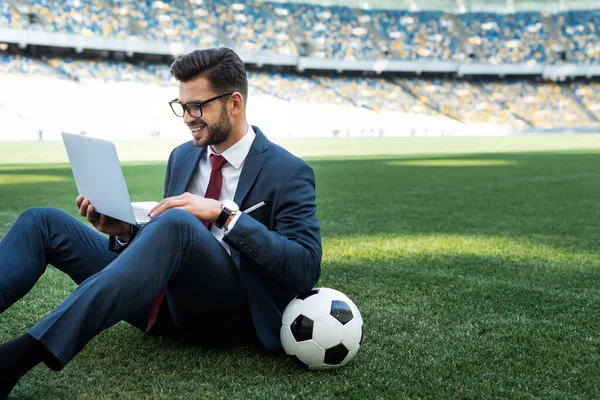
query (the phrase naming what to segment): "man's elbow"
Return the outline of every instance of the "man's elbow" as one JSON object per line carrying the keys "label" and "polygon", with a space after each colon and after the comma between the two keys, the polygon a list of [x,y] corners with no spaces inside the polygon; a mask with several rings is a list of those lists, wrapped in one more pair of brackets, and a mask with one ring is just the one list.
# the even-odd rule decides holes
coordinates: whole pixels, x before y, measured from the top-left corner
{"label": "man's elbow", "polygon": [[314,252],[309,252],[306,256],[306,260],[304,272],[302,278],[297,280],[293,291],[299,294],[302,294],[308,292],[314,288],[318,282],[320,278],[321,268],[321,259],[320,252],[318,255]]}

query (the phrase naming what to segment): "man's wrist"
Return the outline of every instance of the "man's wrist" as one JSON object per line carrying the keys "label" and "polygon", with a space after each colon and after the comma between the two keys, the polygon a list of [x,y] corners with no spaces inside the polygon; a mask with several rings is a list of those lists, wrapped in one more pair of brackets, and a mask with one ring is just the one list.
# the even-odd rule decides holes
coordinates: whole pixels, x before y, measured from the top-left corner
{"label": "man's wrist", "polygon": [[131,238],[133,225],[129,224],[127,224],[127,226],[126,231],[125,231],[120,234],[116,235],[118,240],[123,243],[129,242]]}
{"label": "man's wrist", "polygon": [[217,227],[221,229],[225,229],[227,232],[229,224],[232,220],[232,216],[233,216],[239,213],[239,207],[236,203],[231,200],[224,200],[221,205],[221,211],[218,216],[214,222]]}
{"label": "man's wrist", "polygon": [[219,200],[217,205],[215,205],[213,217],[210,222],[216,222],[222,211],[222,204]]}
{"label": "man's wrist", "polygon": [[224,225],[223,226],[224,230],[227,231],[229,230],[229,226],[230,222],[234,219],[235,215],[236,214],[231,214],[227,219]]}

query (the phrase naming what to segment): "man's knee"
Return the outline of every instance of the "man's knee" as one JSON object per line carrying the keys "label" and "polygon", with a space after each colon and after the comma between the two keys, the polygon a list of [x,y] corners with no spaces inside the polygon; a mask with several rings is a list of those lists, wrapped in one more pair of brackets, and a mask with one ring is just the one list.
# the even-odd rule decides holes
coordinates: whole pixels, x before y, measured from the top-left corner
{"label": "man's knee", "polygon": [[41,223],[44,225],[56,223],[58,221],[65,220],[63,219],[69,215],[67,213],[59,209],[46,207],[47,208],[32,208],[28,209],[21,214],[16,223],[26,224],[26,226],[34,226],[39,227]]}
{"label": "man's knee", "polygon": [[153,219],[149,224],[160,225],[164,229],[175,229],[177,230],[191,226],[193,226],[196,224],[201,223],[199,219],[191,213],[185,210],[179,209],[169,209]]}

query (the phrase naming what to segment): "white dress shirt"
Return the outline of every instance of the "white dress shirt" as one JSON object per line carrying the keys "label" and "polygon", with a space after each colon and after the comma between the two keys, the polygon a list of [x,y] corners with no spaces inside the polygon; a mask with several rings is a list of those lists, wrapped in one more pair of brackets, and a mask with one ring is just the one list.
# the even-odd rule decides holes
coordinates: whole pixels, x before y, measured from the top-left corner
{"label": "white dress shirt", "polygon": [[[256,135],[250,126],[244,137],[221,154],[227,161],[222,168],[222,186],[219,200],[234,200],[235,193],[237,189],[242,169],[246,158]],[[196,171],[188,189],[191,194],[204,196],[208,187],[212,167],[210,161],[210,154],[216,154],[209,145],[206,152],[200,160],[197,171]],[[226,250],[230,254],[231,254],[229,245],[222,240],[227,232],[223,229],[220,229],[213,223],[210,231]],[[241,214],[238,213],[229,224],[228,231],[231,231]]]}

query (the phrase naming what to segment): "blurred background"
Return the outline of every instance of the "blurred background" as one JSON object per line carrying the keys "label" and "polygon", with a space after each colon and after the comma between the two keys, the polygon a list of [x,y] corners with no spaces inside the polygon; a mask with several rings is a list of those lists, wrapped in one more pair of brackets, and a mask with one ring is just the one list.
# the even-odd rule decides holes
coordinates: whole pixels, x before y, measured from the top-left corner
{"label": "blurred background", "polygon": [[437,136],[484,136],[600,132],[600,36],[600,1],[438,0],[257,1],[251,0],[0,0],[0,141],[59,140],[61,131],[122,140],[188,139],[182,122],[171,113],[167,102],[177,96],[177,87],[170,75],[169,64],[181,54],[199,48],[223,46],[235,49],[246,63],[250,81],[249,120],[273,138]]}

